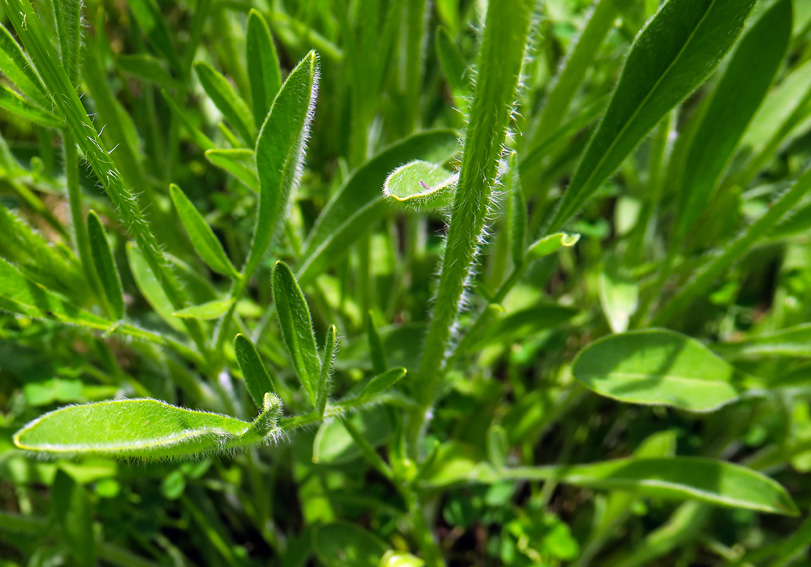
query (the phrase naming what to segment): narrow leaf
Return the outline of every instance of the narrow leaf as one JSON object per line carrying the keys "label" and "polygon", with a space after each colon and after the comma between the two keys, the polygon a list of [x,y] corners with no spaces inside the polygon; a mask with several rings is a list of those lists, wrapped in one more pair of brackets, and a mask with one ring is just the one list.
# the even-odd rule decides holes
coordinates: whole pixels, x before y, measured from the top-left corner
{"label": "narrow leaf", "polygon": [[580,240],[580,234],[572,233],[557,232],[543,237],[531,245],[527,251],[527,256],[532,259],[537,259],[554,253],[564,247],[572,247]]}
{"label": "narrow leaf", "polygon": [[372,361],[372,368],[376,374],[382,374],[387,370],[388,366],[386,358],[385,349],[374,320],[373,311],[368,311],[366,317],[366,327],[369,350]]}
{"label": "narrow leaf", "polygon": [[250,395],[257,407],[262,407],[262,401],[265,393],[275,391],[274,381],[265,366],[255,346],[251,340],[243,335],[239,334],[235,337],[234,347],[237,361],[244,378],[247,389]]}
{"label": "narrow leaf", "polygon": [[665,405],[696,412],[707,412],[715,410],[738,399],[754,381],[714,354],[699,342],[681,334],[665,330],[645,330],[610,336],[594,342],[579,353],[573,367],[573,375],[589,388],[601,395],[630,403]]}
{"label": "narrow leaf", "polygon": [[0,109],[10,112],[40,125],[51,128],[62,128],[63,122],[53,114],[34,104],[17,93],[6,85],[0,84]]}
{"label": "narrow leaf", "polygon": [[747,334],[745,340],[737,342],[722,343],[712,346],[715,351],[727,357],[781,356],[782,357],[811,358],[811,322],[768,333],[760,334]]}
{"label": "narrow leaf", "polygon": [[202,87],[215,105],[234,128],[245,143],[249,145],[253,143],[255,136],[255,130],[252,113],[247,104],[238,94],[225,77],[207,63],[198,60],[194,66]]}
{"label": "narrow leaf", "polygon": [[668,0],[639,34],[631,47],[605,115],[589,143],[551,224],[552,230],[557,230],[579,211],[586,202],[618,167],[662,117],[700,85],[720,62],[735,42],[756,0]]}
{"label": "narrow leaf", "polygon": [[261,127],[282,84],[279,60],[268,25],[261,13],[252,8],[248,17],[246,36],[246,49],[247,67],[250,84],[254,118],[256,127]]}
{"label": "narrow leaf", "polygon": [[231,174],[238,179],[249,188],[256,192],[259,192],[259,181],[256,169],[255,153],[252,149],[238,148],[236,149],[210,149],[205,152],[206,158],[213,164],[223,169]]}
{"label": "narrow leaf", "polygon": [[256,224],[249,254],[243,273],[248,279],[259,265],[268,247],[281,233],[290,199],[299,182],[303,169],[306,142],[309,134],[309,127],[314,115],[318,82],[318,59],[315,52],[310,52],[290,74],[280,90],[262,127],[256,145],[256,168],[259,176],[260,196]]}
{"label": "narrow leaf", "polygon": [[406,375],[406,368],[392,368],[375,377],[371,378],[363,387],[357,397],[358,400],[368,401],[390,389]]}
{"label": "narrow leaf", "polygon": [[96,272],[102,285],[103,292],[110,310],[110,314],[117,320],[124,316],[124,301],[123,288],[106,233],[102,224],[95,212],[91,210],[87,219],[89,242],[92,254],[93,262]]}
{"label": "narrow leaf", "polygon": [[318,383],[315,407],[317,414],[323,418],[331,388],[331,374],[335,353],[337,346],[337,329],[335,325],[331,325],[328,330],[325,341],[325,345],[324,356],[321,363],[321,370]]}
{"label": "narrow leaf", "polygon": [[230,261],[221,244],[206,221],[177,185],[171,184],[170,189],[172,200],[195,250],[210,268],[220,274],[236,278],[240,277],[239,273]]}
{"label": "narrow leaf", "polygon": [[182,74],[183,70],[179,57],[171,39],[171,33],[166,20],[162,15],[156,0],[131,0],[128,5],[141,29],[157,52],[164,56],[176,73]]}
{"label": "narrow leaf", "polygon": [[281,327],[283,339],[297,374],[311,402],[315,405],[321,371],[321,364],[317,350],[310,312],[303,294],[290,268],[284,263],[280,261],[275,264],[273,272],[273,295]]}
{"label": "narrow leaf", "polygon": [[510,242],[510,250],[513,263],[516,267],[524,263],[527,245],[527,206],[521,183],[517,155],[514,151],[510,156],[504,183],[509,199],[509,214],[508,218]]}
{"label": "narrow leaf", "polygon": [[696,500],[722,506],[747,509],[770,513],[793,516],[798,515],[797,507],[783,487],[773,480],[753,470],[731,463],[702,458],[679,457],[675,458],[623,459],[587,465],[518,468],[505,470],[501,476],[510,478],[534,480],[555,480],[563,483],[599,489],[633,491],[640,495],[653,497]]}
{"label": "narrow leaf", "polygon": [[227,312],[233,303],[233,299],[228,298],[218,299],[197,305],[187,307],[173,313],[173,316],[181,318],[194,318],[204,320],[209,320],[219,318]]}
{"label": "narrow leaf", "polygon": [[17,42],[6,28],[0,24],[0,70],[8,79],[18,87],[20,91],[33,100],[43,103],[48,99],[45,88],[39,76]]}

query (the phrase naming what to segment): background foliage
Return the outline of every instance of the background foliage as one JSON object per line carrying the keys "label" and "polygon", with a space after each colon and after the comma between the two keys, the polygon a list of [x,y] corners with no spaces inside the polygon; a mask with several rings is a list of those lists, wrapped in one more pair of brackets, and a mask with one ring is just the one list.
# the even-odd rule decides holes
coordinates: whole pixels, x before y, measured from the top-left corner
{"label": "background foliage", "polygon": [[[5,0],[0,11],[0,549],[0,566],[509,565],[811,565],[808,476],[811,466],[811,254],[811,174],[805,172],[811,151],[811,3],[801,0],[480,0],[234,0],[132,1]],[[122,398],[143,400],[60,407]]]}

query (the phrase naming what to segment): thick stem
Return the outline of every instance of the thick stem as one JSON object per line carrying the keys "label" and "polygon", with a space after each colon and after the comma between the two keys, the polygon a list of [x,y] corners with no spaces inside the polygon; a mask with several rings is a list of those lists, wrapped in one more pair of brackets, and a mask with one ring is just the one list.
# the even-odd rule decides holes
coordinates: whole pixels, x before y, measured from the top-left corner
{"label": "thick stem", "polygon": [[426,416],[434,402],[441,382],[441,370],[461,306],[464,290],[473,272],[476,254],[482,235],[518,85],[529,29],[532,7],[532,0],[505,0],[489,3],[478,64],[479,72],[464,149],[458,186],[456,190],[436,301],[414,389],[419,408],[410,415],[407,435],[410,453],[415,457]]}

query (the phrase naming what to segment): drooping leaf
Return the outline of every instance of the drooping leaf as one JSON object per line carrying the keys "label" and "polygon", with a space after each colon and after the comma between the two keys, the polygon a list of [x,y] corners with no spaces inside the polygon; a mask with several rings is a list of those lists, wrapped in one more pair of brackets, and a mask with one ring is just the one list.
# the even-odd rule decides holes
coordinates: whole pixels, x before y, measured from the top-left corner
{"label": "drooping leaf", "polygon": [[416,159],[396,169],[388,177],[383,186],[383,193],[390,203],[420,211],[428,211],[447,207],[451,204],[456,186],[457,177],[438,165]]}
{"label": "drooping leaf", "polygon": [[249,12],[246,35],[246,54],[248,74],[250,84],[254,118],[256,127],[261,127],[282,84],[279,60],[268,25],[261,13],[253,9]]}
{"label": "drooping leaf", "polygon": [[220,274],[233,277],[240,277],[239,273],[228,258],[221,244],[206,221],[183,192],[177,185],[171,184],[170,189],[172,200],[195,250],[211,269]]}
{"label": "drooping leaf", "polygon": [[124,316],[124,299],[123,288],[106,233],[102,224],[95,212],[91,210],[87,219],[89,242],[92,253],[94,267],[101,283],[104,294],[112,316],[117,320]]}
{"label": "drooping leaf", "polygon": [[618,167],[662,117],[700,85],[720,62],[735,42],[756,0],[668,0],[658,11],[636,38],[628,53],[621,75],[603,119],[588,145],[551,223],[551,230],[557,230],[579,211],[586,202]]}
{"label": "drooping leaf", "polygon": [[321,370],[321,363],[318,353],[309,308],[296,279],[289,267],[281,261],[276,263],[273,272],[273,296],[277,311],[284,341],[296,372],[312,404],[316,404],[318,387]]}
{"label": "drooping leaf", "polygon": [[594,342],[579,353],[573,367],[573,375],[585,385],[600,395],[631,403],[661,405],[697,412],[709,412],[736,400],[755,384],[755,380],[737,370],[697,341],[681,334],[665,330],[644,330],[609,336]]}
{"label": "drooping leaf", "polygon": [[756,471],[731,463],[705,458],[677,457],[662,458],[622,459],[586,465],[514,468],[502,471],[502,477],[519,479],[556,480],[563,483],[600,489],[632,491],[640,495],[660,498],[696,500],[722,506],[747,509],[770,513],[793,516],[798,514],[797,507],[783,487],[773,480]]}

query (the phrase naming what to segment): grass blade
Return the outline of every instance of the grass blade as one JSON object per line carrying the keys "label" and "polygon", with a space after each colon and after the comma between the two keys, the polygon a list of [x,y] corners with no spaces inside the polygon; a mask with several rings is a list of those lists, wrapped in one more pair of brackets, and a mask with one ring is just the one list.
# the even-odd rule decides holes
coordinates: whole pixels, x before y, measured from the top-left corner
{"label": "grass blade", "polygon": [[116,321],[124,317],[124,294],[119,274],[115,264],[112,251],[103,226],[97,214],[91,210],[87,217],[88,236],[94,267],[99,279],[111,315]]}
{"label": "grass blade", "polygon": [[558,230],[575,214],[618,167],[662,117],[700,85],[720,62],[735,42],[754,4],[754,0],[668,0],[639,34],[630,49],[619,80],[603,119],[589,143],[551,224],[551,230]]}

